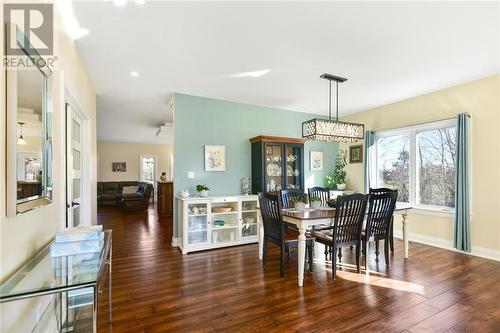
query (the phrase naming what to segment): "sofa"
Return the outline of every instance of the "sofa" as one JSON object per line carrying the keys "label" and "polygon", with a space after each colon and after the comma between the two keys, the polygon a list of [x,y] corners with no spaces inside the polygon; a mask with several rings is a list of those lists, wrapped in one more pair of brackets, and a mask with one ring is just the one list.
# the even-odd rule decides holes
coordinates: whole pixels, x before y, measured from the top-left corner
{"label": "sofa", "polygon": [[[148,208],[150,199],[153,193],[153,184],[145,182],[133,181],[120,181],[118,182],[97,182],[97,202],[99,206],[108,205],[115,205],[123,208],[129,211],[143,211]],[[123,193],[124,187],[129,187],[132,186],[137,187],[136,191],[132,193]]]}

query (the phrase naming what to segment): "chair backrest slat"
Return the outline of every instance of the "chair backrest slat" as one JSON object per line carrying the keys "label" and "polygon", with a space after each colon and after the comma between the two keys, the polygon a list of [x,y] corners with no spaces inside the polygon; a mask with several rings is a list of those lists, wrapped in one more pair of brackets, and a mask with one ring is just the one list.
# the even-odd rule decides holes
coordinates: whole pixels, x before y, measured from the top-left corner
{"label": "chair backrest slat", "polygon": [[350,195],[346,195],[337,197],[334,225],[334,238],[337,244],[342,243],[349,243],[359,241],[361,234],[364,217],[366,212],[366,208],[368,200],[368,195],[358,194],[354,194]]}
{"label": "chair backrest slat", "polygon": [[366,230],[367,237],[382,237],[388,234],[390,228],[392,215],[393,215],[397,197],[397,191],[395,192],[389,192],[378,194],[370,194],[369,201],[369,206]]}
{"label": "chair backrest slat", "polygon": [[312,198],[316,197],[320,199],[321,201],[322,206],[326,206],[328,201],[330,198],[330,191],[328,188],[320,187],[314,187],[308,189],[309,200]]}
{"label": "chair backrest slat", "polygon": [[282,222],[282,211],[281,196],[277,193],[258,193],[259,200],[264,229],[264,236],[276,243],[280,244],[284,242],[284,233],[285,223]]}
{"label": "chair backrest slat", "polygon": [[305,195],[303,191],[299,189],[288,189],[284,190],[281,190],[280,192],[282,203],[282,208],[293,208],[293,204],[291,203],[291,199],[294,197],[304,196]]}

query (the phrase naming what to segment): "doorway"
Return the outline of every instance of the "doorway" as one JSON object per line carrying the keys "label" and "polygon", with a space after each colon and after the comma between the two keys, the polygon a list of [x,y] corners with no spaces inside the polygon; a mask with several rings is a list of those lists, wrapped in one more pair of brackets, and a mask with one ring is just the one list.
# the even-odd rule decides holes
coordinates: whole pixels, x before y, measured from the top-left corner
{"label": "doorway", "polygon": [[91,215],[89,169],[89,147],[88,142],[89,138],[88,127],[88,118],[86,118],[84,113],[70,104],[66,102],[66,227],[91,226]]}

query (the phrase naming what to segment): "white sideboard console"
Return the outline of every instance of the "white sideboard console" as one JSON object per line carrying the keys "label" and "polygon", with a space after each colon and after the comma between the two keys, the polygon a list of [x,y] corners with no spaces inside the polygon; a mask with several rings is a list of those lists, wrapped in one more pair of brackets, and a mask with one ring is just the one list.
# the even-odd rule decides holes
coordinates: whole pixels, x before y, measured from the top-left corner
{"label": "white sideboard console", "polygon": [[257,219],[259,214],[257,213],[258,199],[258,195],[229,195],[227,196],[220,196],[177,198],[178,212],[178,217],[180,222],[179,235],[181,242],[180,247],[183,254],[186,254],[190,252],[244,244],[257,242]]}

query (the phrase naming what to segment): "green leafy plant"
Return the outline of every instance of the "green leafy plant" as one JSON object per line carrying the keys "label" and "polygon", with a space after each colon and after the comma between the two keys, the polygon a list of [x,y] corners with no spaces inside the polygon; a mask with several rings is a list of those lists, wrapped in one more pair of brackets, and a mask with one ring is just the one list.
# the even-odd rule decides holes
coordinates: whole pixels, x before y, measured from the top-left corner
{"label": "green leafy plant", "polygon": [[336,199],[329,199],[327,202],[328,206],[331,207],[336,207]]}
{"label": "green leafy plant", "polygon": [[301,195],[293,196],[290,200],[291,203],[293,204],[298,203],[302,203],[307,204],[307,196],[308,195],[305,194]]}
{"label": "green leafy plant", "polygon": [[347,164],[347,151],[345,150],[340,150],[335,162],[333,177],[336,184],[341,184],[345,183],[346,173],[345,168]]}
{"label": "green leafy plant", "polygon": [[198,184],[197,186],[196,184],[196,188],[197,192],[206,191],[207,191],[210,189],[205,185]]}
{"label": "green leafy plant", "polygon": [[335,182],[333,176],[329,176],[331,175],[325,177],[325,187],[326,187],[332,190],[336,189],[337,184]]}
{"label": "green leafy plant", "polygon": [[314,196],[316,197],[310,197],[309,201],[312,203],[313,202],[320,202],[322,201],[321,198]]}

